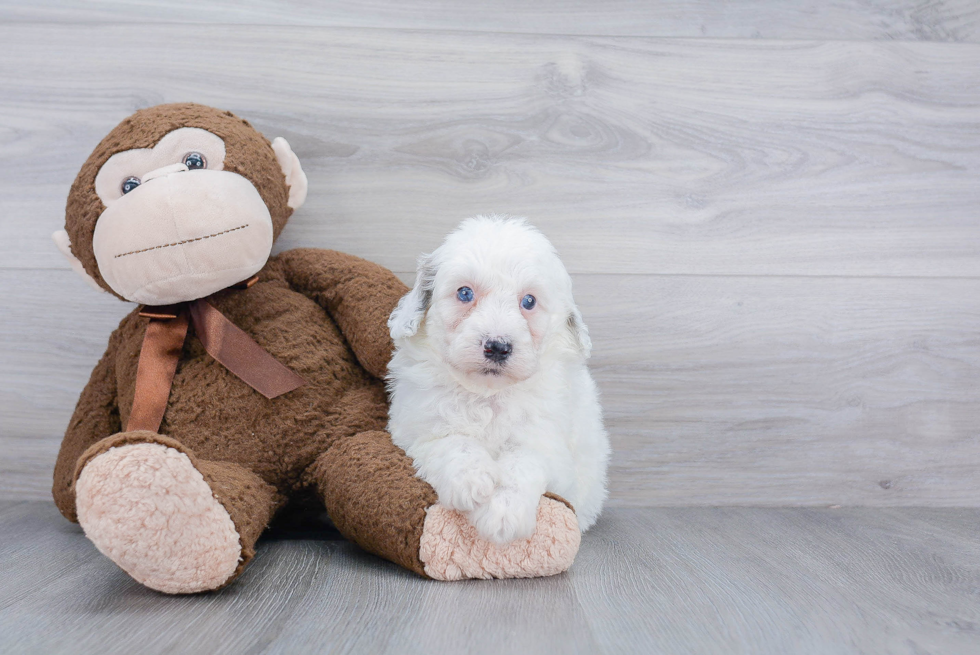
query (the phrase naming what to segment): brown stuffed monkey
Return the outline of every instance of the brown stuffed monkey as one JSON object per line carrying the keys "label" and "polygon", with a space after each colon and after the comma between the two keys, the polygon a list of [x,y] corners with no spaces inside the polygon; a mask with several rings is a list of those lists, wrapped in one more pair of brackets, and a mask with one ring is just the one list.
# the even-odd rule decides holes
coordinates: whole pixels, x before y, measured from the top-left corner
{"label": "brown stuffed monkey", "polygon": [[219,589],[236,578],[253,557],[255,542],[278,510],[304,496],[318,498],[341,533],[365,549],[425,576],[444,579],[545,576],[567,569],[577,551],[579,530],[572,510],[558,498],[542,498],[537,531],[531,539],[501,548],[480,540],[464,517],[439,505],[432,489],[416,477],[411,461],[389,441],[384,377],[392,346],[385,321],[407,288],[388,270],[353,256],[328,250],[298,249],[270,257],[272,244],[306,195],[306,176],[285,140],[268,141],[245,121],[228,112],[193,104],[172,104],[143,109],[122,122],[96,148],[81,169],[68,198],[65,228],[54,239],[77,271],[95,287],[141,305],[121,321],[81,395],[63,441],[54,474],[53,498],[65,518],[79,522],[96,547],[141,584],[172,594]]}

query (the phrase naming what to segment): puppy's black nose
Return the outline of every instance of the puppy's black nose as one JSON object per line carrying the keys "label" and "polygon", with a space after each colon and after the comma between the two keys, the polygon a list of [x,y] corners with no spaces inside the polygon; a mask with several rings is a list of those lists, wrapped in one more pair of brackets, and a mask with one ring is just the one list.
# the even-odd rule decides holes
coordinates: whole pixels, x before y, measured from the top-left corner
{"label": "puppy's black nose", "polygon": [[512,346],[510,342],[499,340],[489,340],[484,343],[484,354],[485,358],[497,363],[504,362],[512,352]]}

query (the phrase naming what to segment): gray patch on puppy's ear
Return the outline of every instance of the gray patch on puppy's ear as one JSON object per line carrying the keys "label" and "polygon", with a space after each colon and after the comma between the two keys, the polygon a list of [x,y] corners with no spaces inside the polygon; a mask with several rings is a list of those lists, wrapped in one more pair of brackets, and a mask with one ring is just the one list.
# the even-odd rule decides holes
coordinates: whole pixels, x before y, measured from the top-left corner
{"label": "gray patch on puppy's ear", "polygon": [[431,303],[435,279],[436,271],[431,255],[422,255],[418,260],[416,280],[413,289],[400,299],[388,322],[391,337],[395,340],[414,336],[417,332]]}
{"label": "gray patch on puppy's ear", "polygon": [[591,354],[592,344],[588,329],[584,323],[580,311],[574,306],[566,321],[568,327],[585,358],[588,359]]}

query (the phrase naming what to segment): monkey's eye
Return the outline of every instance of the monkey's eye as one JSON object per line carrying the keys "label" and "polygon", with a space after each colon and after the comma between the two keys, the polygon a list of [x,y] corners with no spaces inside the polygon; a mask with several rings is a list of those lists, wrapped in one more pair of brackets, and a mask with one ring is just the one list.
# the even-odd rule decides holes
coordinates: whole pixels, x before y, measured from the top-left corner
{"label": "monkey's eye", "polygon": [[200,152],[189,152],[184,158],[183,162],[185,166],[187,166],[188,170],[196,170],[205,169],[207,164],[206,159]]}
{"label": "monkey's eye", "polygon": [[536,304],[536,300],[534,296],[530,294],[526,294],[521,301],[521,305],[525,310],[529,310],[533,309]]}
{"label": "monkey's eye", "polygon": [[457,297],[461,302],[468,303],[472,301],[474,297],[474,292],[470,287],[464,286],[457,289]]}
{"label": "monkey's eye", "polygon": [[141,181],[138,177],[130,176],[124,180],[121,188],[123,195],[127,194],[133,190],[141,184]]}

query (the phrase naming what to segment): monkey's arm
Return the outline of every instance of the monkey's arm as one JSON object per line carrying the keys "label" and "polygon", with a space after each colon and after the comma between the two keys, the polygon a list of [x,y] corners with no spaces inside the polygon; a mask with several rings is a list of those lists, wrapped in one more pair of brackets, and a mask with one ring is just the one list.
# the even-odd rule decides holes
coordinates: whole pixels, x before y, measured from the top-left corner
{"label": "monkey's arm", "polygon": [[121,423],[117,403],[117,390],[114,366],[114,355],[117,349],[118,331],[110,337],[108,348],[94,369],[88,382],[82,392],[70,421],[61,445],[54,472],[53,494],[56,505],[63,515],[72,522],[77,522],[73,486],[76,463],[83,452],[92,444],[121,430]]}
{"label": "monkey's arm", "polygon": [[387,324],[388,318],[398,301],[409,289],[390,271],[378,265],[355,256],[330,250],[312,249],[294,249],[278,255],[288,284],[295,290],[316,301],[335,321],[363,367],[375,377],[383,379],[393,348]]}

